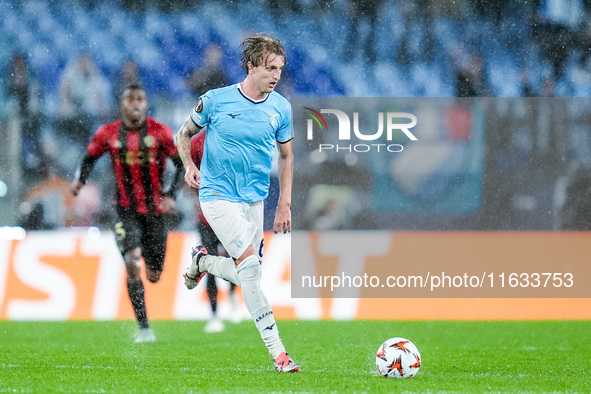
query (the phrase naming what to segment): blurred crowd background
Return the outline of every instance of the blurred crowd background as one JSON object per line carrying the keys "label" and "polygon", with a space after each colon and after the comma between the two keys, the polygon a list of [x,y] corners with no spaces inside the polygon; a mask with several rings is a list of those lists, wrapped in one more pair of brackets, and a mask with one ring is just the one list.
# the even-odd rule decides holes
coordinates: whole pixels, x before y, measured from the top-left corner
{"label": "blurred crowd background", "polygon": [[[516,103],[511,99],[481,103],[483,123],[466,133],[450,132],[440,137],[441,144],[469,144],[482,164],[477,170],[477,197],[468,209],[449,208],[433,212],[431,202],[419,193],[409,197],[425,203],[412,204],[412,209],[383,208],[390,195],[404,194],[388,163],[370,164],[347,155],[317,159],[300,144],[296,144],[296,161],[315,162],[323,177],[302,169],[302,175],[318,182],[299,182],[294,189],[295,226],[302,229],[523,230],[584,229],[590,221],[583,212],[591,212],[591,205],[584,198],[591,190],[587,160],[591,155],[590,115],[591,77],[591,0],[415,0],[411,1],[317,0],[258,0],[236,1],[157,0],[143,1],[7,0],[0,2],[0,84],[0,225],[22,225],[31,230],[91,224],[110,227],[111,174],[105,158],[96,166],[91,182],[76,200],[69,195],[69,186],[89,138],[100,124],[118,118],[117,95],[124,83],[138,81],[147,88],[151,115],[178,131],[199,95],[211,88],[243,80],[238,46],[244,37],[256,32],[267,32],[280,38],[286,47],[288,64],[277,90],[289,99],[297,97],[470,97],[523,98]],[[186,189],[179,198],[177,215],[171,218],[171,227],[184,230],[193,229],[193,195]],[[472,168],[445,174],[449,178],[465,176]],[[349,201],[361,201],[364,209],[352,209]],[[329,220],[315,220],[329,213],[335,216]],[[361,182],[349,182],[352,171]],[[469,106],[470,116],[477,117],[474,108]],[[435,187],[449,188],[449,181]]]}

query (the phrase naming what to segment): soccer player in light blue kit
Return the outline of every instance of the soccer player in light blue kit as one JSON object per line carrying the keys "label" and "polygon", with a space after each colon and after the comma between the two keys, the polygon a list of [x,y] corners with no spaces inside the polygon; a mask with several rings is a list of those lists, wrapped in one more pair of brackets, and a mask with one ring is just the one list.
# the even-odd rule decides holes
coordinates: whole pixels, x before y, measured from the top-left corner
{"label": "soccer player in light blue kit", "polygon": [[[299,367],[286,352],[279,336],[273,313],[260,285],[263,238],[263,201],[268,195],[271,168],[274,151],[278,146],[280,194],[273,227],[275,233],[291,231],[291,197],[293,162],[291,142],[292,138],[291,104],[274,90],[286,61],[285,51],[279,40],[263,33],[246,39],[241,44],[242,54],[241,65],[248,75],[241,83],[210,91],[200,97],[195,107],[177,134],[177,147],[186,170],[185,181],[189,186],[199,189],[199,198],[204,215],[231,258],[207,255],[207,251],[200,245],[193,249],[192,262],[185,275],[185,285],[190,289],[194,288],[206,273],[225,279],[241,287],[244,301],[274,362],[275,369],[280,372],[299,372]],[[190,140],[202,127],[207,127],[201,172],[191,160]]]}

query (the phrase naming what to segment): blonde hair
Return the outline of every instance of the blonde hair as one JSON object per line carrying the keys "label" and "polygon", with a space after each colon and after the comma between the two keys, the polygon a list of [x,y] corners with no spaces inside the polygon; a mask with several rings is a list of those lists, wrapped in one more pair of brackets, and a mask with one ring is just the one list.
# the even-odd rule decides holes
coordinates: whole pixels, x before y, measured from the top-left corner
{"label": "blonde hair", "polygon": [[283,57],[285,64],[286,62],[286,57],[285,50],[279,39],[273,37],[264,33],[259,33],[254,36],[246,38],[241,44],[240,47],[242,50],[241,66],[246,72],[248,75],[248,65],[249,61],[254,67],[262,66],[270,54],[274,54]]}

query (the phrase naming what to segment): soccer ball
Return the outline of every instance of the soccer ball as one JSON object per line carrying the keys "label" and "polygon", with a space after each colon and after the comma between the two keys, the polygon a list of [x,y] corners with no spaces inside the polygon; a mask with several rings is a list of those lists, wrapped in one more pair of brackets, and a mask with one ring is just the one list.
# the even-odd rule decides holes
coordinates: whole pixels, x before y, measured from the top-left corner
{"label": "soccer ball", "polygon": [[376,365],[379,373],[386,378],[411,378],[418,372],[421,364],[421,356],[416,346],[410,341],[404,338],[399,337],[395,337],[389,339],[382,344],[378,350],[376,356]]}

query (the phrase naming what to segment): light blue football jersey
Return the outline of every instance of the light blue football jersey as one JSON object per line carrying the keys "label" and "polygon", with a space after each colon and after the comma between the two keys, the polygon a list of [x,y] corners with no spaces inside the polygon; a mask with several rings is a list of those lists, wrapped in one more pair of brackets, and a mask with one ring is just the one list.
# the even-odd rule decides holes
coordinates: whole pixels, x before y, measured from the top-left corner
{"label": "light blue football jersey", "polygon": [[201,96],[191,115],[192,120],[200,127],[207,127],[203,157],[201,165],[201,179],[200,200],[209,201],[221,199],[231,201],[252,202],[262,200],[268,196],[271,168],[276,142],[285,143],[293,138],[291,119],[291,104],[278,93],[272,92],[263,100],[255,102],[243,94],[238,83],[219,89],[213,89]]}

